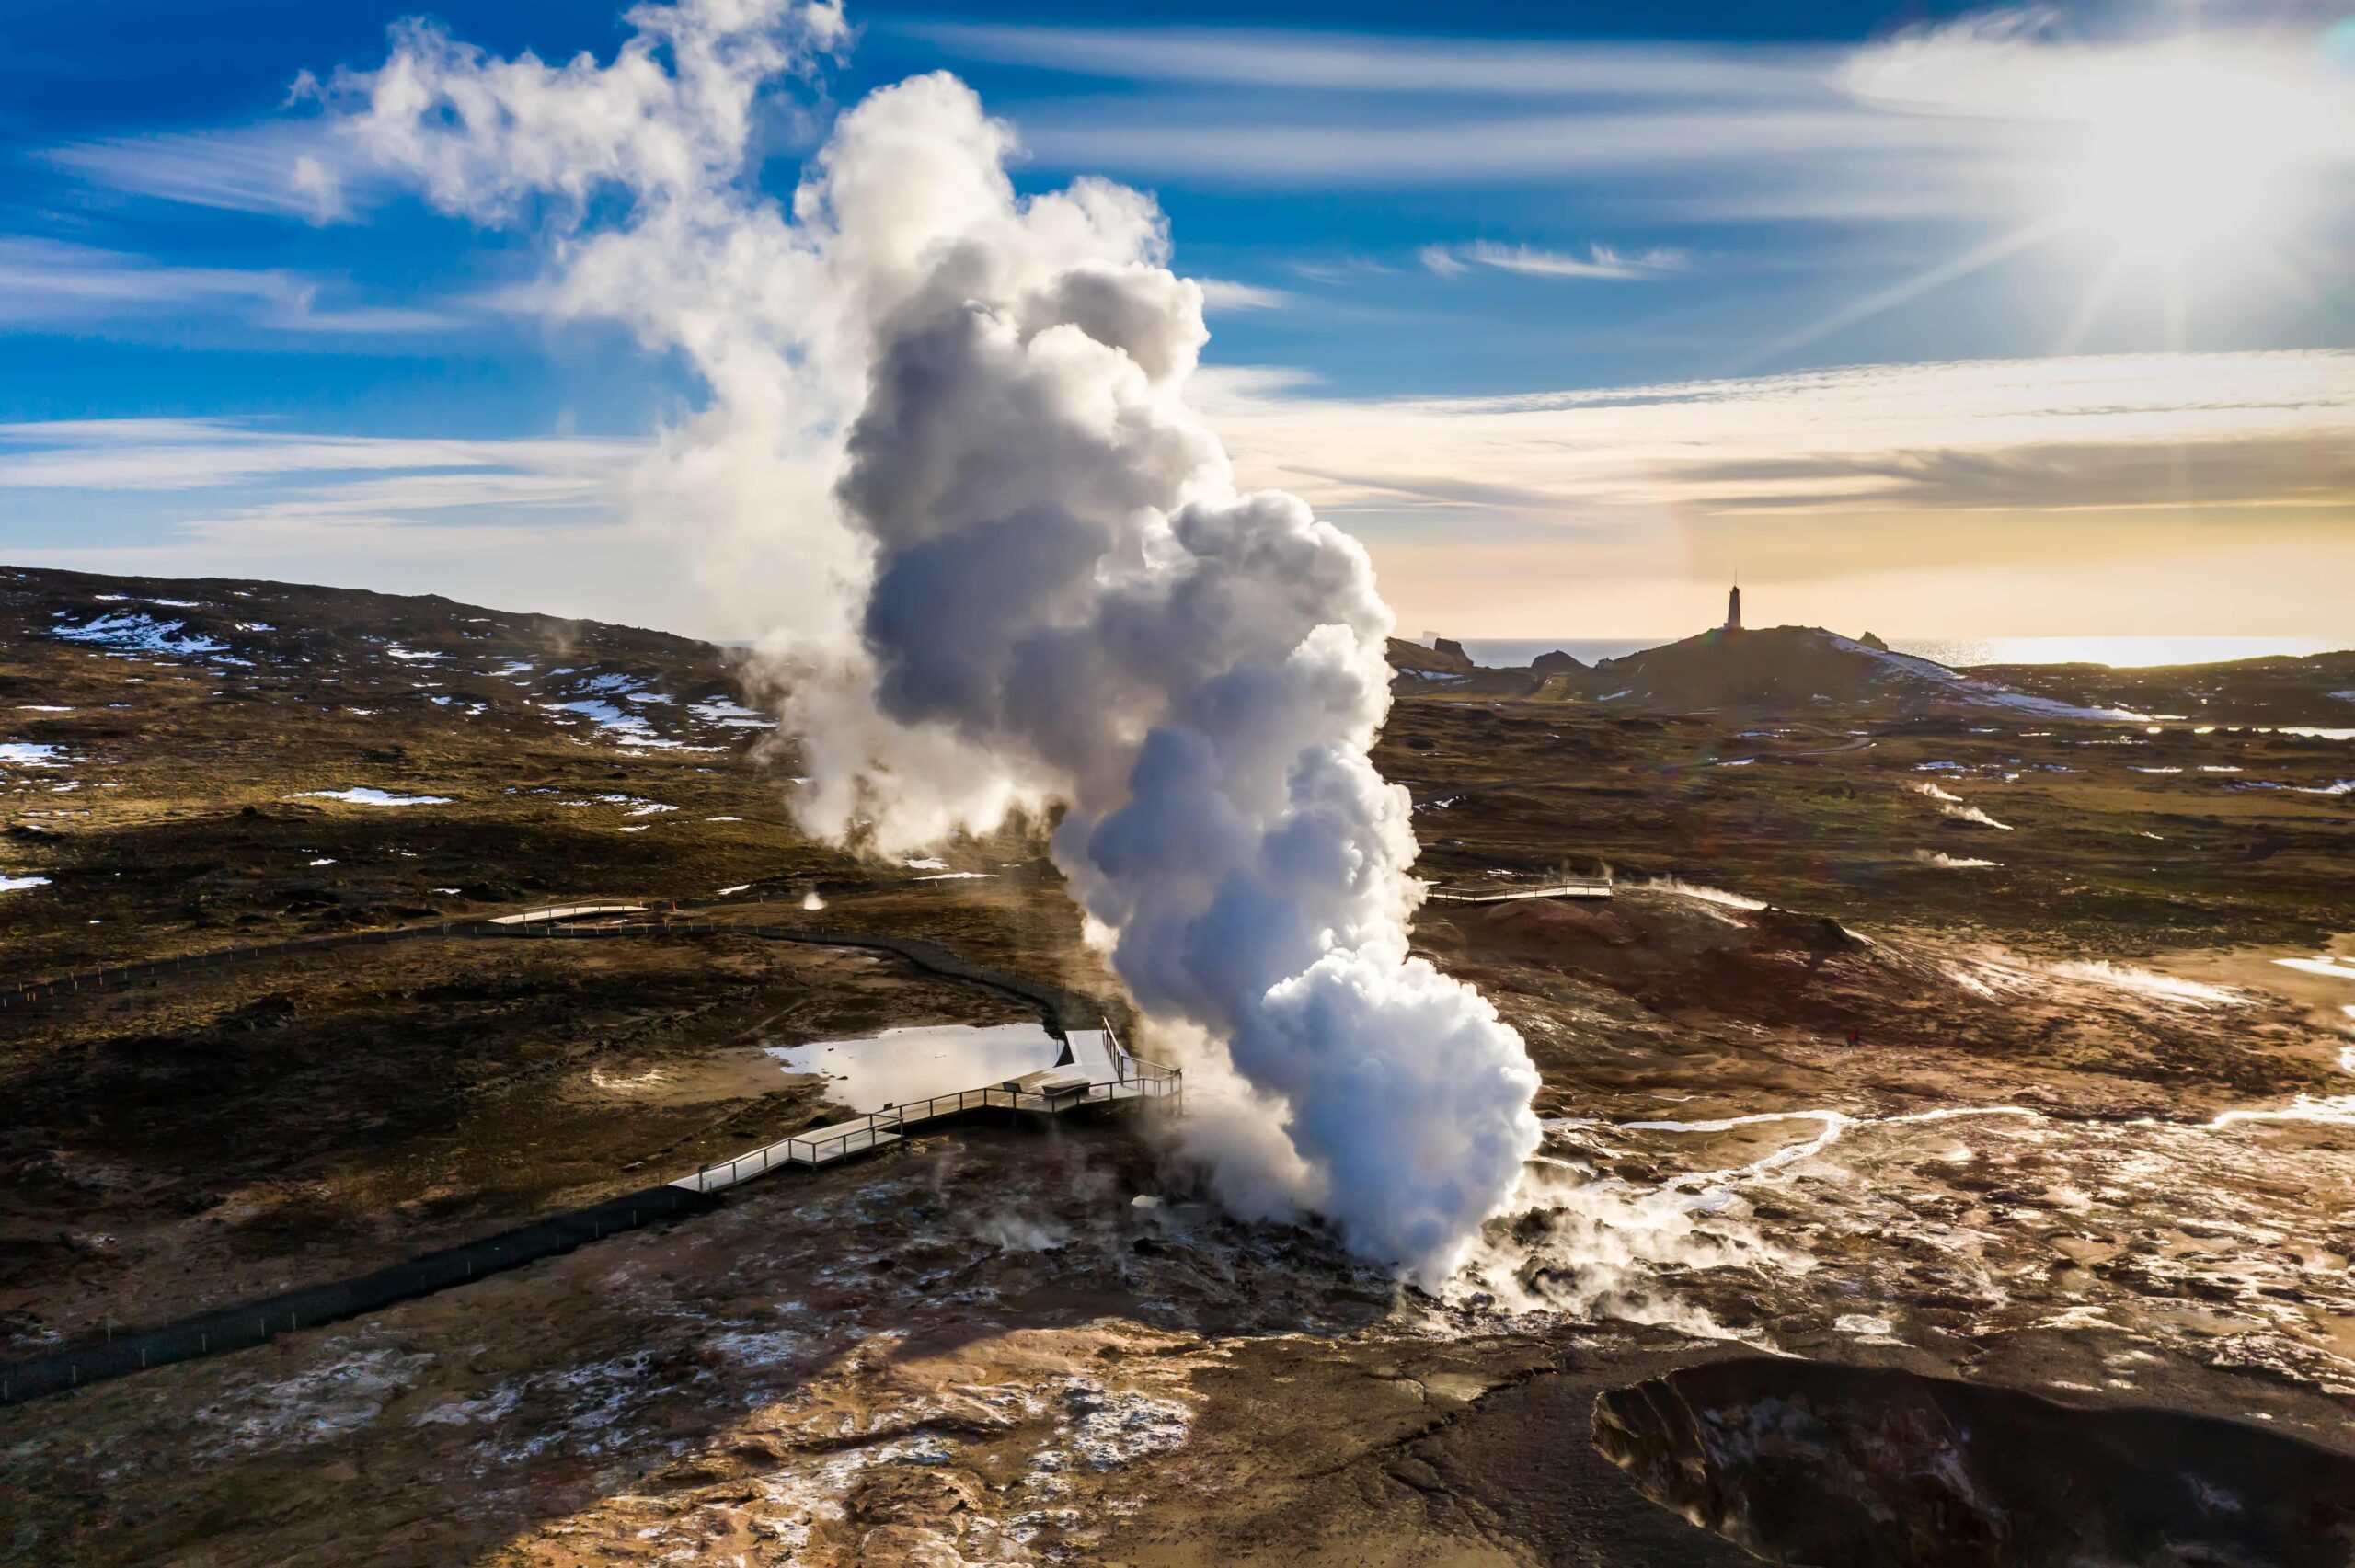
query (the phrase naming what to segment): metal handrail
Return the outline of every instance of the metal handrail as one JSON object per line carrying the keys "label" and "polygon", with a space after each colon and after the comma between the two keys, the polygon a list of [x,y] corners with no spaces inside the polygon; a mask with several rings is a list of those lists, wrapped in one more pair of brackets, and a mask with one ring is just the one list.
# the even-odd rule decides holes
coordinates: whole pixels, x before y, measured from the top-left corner
{"label": "metal handrail", "polygon": [[815,1167],[859,1149],[875,1148],[881,1135],[895,1135],[912,1125],[974,1108],[1000,1107],[1049,1114],[1075,1104],[1111,1104],[1124,1097],[1149,1099],[1182,1098],[1183,1070],[1121,1053],[1118,1059],[1126,1070],[1117,1082],[1090,1083],[1075,1096],[987,1087],[930,1096],[869,1114],[829,1138],[789,1137],[722,1162],[699,1167],[695,1185],[698,1190],[710,1190],[712,1173],[725,1171],[727,1186],[764,1173],[784,1163]]}

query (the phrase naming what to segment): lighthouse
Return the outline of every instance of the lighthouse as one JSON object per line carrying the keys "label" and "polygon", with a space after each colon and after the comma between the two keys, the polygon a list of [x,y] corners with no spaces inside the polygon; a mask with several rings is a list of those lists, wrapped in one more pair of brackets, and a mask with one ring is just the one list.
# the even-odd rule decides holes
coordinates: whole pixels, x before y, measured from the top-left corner
{"label": "lighthouse", "polygon": [[1738,584],[1730,588],[1727,617],[1724,627],[1727,632],[1738,632],[1742,629],[1741,615],[1740,591]]}

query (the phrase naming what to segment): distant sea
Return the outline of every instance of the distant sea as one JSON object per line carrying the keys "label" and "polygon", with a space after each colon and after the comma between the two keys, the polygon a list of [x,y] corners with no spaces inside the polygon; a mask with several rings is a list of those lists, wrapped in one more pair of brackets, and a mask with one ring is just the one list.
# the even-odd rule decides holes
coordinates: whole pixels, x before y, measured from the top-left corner
{"label": "distant sea", "polygon": [[[2279,637],[2213,635],[2122,635],[1888,639],[1893,650],[1926,658],[1945,665],[2097,663],[2120,668],[2217,662],[2269,656],[2303,657],[2355,646],[2355,637],[2343,641]],[[1463,639],[1465,648],[1478,666],[1523,667],[1544,652],[1560,649],[1586,663],[1622,657],[1678,639],[1672,636],[1630,639]]]}

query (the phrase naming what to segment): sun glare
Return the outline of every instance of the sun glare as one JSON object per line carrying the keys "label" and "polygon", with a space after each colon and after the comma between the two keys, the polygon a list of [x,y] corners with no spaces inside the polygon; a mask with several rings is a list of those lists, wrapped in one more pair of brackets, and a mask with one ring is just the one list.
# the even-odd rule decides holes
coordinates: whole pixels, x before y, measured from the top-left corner
{"label": "sun glare", "polygon": [[2332,154],[2338,130],[2326,97],[2303,81],[2180,61],[2106,74],[2084,82],[2073,108],[2089,133],[2075,168],[2068,217],[2131,253],[2176,255],[2221,244],[2259,240],[2288,224],[2319,162]]}

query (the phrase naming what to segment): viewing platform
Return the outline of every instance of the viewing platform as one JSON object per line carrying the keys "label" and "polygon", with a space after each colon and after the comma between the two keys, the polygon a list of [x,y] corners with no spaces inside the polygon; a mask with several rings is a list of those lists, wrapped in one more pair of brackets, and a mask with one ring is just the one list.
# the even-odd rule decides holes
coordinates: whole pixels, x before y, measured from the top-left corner
{"label": "viewing platform", "polygon": [[1182,1110],[1183,1071],[1127,1054],[1108,1023],[1097,1028],[1067,1030],[1061,1059],[1053,1066],[983,1086],[948,1091],[921,1100],[902,1102],[849,1120],[812,1128],[727,1160],[707,1164],[669,1185],[700,1196],[720,1193],[777,1169],[824,1167],[901,1142],[913,1128],[997,1109],[1012,1116],[1058,1116],[1090,1107],[1157,1104]]}

